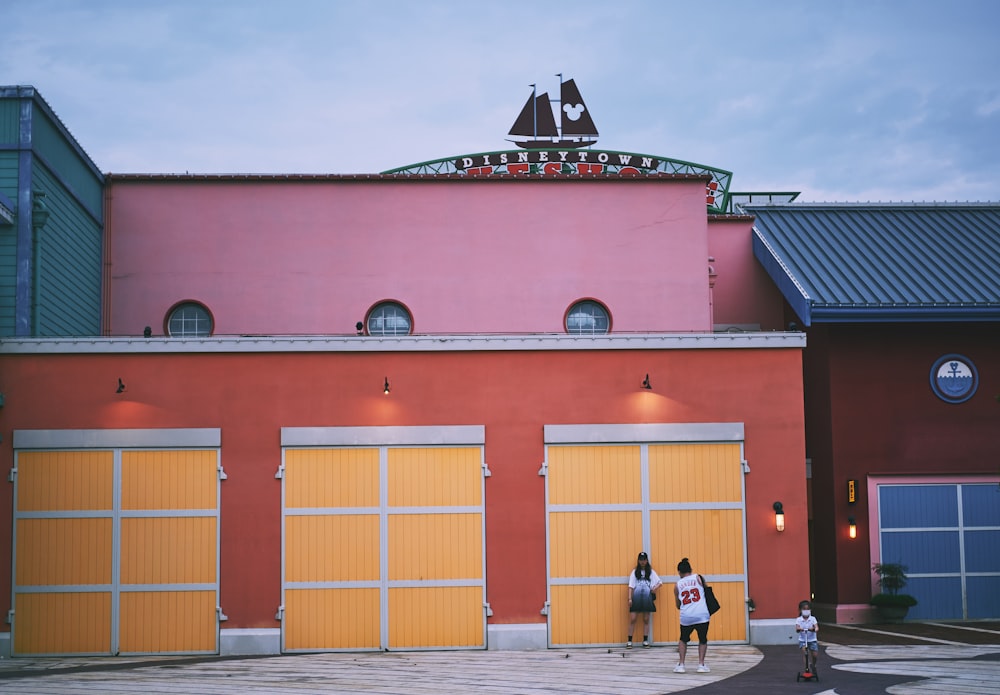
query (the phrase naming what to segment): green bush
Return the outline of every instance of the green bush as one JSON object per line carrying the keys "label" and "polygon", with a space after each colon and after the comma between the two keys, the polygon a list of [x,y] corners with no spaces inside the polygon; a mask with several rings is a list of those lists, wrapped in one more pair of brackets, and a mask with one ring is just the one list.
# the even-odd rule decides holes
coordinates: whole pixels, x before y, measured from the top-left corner
{"label": "green bush", "polygon": [[908,579],[907,575],[908,567],[898,563],[877,563],[872,566],[872,570],[878,575],[878,584],[882,592],[873,596],[869,604],[875,606],[889,606],[910,607],[917,604],[916,598],[907,594],[900,594],[899,591],[906,586]]}
{"label": "green bush", "polygon": [[907,594],[898,594],[880,593],[873,596],[870,601],[870,605],[877,607],[882,606],[900,606],[911,607],[917,604],[916,598]]}

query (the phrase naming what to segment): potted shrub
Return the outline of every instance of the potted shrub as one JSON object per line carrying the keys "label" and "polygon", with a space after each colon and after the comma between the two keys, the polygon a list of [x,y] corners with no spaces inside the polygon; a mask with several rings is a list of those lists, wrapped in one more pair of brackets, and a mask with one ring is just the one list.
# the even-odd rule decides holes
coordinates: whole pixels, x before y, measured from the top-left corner
{"label": "potted shrub", "polygon": [[907,567],[899,563],[877,563],[872,566],[873,571],[878,577],[877,583],[881,591],[871,598],[870,604],[875,607],[881,617],[888,622],[901,622],[908,613],[909,608],[917,604],[916,598],[908,594],[899,593],[907,584]]}

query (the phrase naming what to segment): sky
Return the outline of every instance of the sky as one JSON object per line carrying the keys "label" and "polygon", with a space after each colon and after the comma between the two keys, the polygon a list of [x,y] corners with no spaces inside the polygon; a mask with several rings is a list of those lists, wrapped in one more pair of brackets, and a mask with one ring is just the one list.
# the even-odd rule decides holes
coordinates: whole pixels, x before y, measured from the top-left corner
{"label": "sky", "polygon": [[799,201],[1000,201],[1000,0],[684,0],[3,0],[0,40],[0,84],[34,86],[103,173],[372,174],[416,163],[467,154],[515,149],[507,134],[534,85],[557,96],[560,75],[575,80],[601,136],[594,148],[655,155],[733,172],[731,191],[799,191]]}

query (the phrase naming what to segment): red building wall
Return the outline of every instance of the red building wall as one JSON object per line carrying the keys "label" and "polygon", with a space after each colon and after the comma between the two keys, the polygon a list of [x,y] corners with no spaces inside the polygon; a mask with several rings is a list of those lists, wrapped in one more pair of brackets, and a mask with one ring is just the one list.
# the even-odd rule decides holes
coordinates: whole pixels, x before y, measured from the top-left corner
{"label": "red building wall", "polygon": [[[280,462],[280,427],[323,426],[485,424],[486,459],[493,475],[486,481],[487,587],[494,623],[537,623],[546,597],[544,479],[537,474],[544,458],[542,430],[545,424],[678,422],[745,422],[748,473],[745,478],[750,592],[758,608],[752,618],[784,618],[789,612],[789,596],[804,595],[808,586],[808,565],[792,561],[807,554],[805,485],[802,473],[804,450],[801,382],[787,375],[801,372],[800,349],[735,349],[389,352],[167,353],[4,355],[1,362],[6,405],[0,412],[0,428],[6,440],[0,450],[0,467],[14,465],[8,435],[13,429],[219,427],[222,433],[222,462],[228,477],[221,485],[221,596],[229,627],[276,627],[274,616],[280,597],[280,481],[274,478]],[[2,557],[8,568],[0,569],[0,606],[10,602],[10,495],[0,497]],[[773,501],[783,501],[788,525],[784,534],[774,531]],[[638,388],[646,372],[655,385],[652,393]],[[382,395],[383,377],[391,379],[392,394]],[[118,377],[128,385],[125,394],[114,393]],[[699,539],[692,539],[690,557],[697,559]]]}
{"label": "red building wall", "polygon": [[[815,530],[814,554],[817,602],[828,604],[867,604],[872,592],[871,558],[877,556],[869,542],[869,532],[876,520],[870,518],[866,481],[869,475],[996,475],[1000,458],[1000,439],[996,435],[1000,414],[1000,350],[995,327],[985,324],[896,324],[811,327],[808,334],[809,348],[806,352],[807,454],[812,459]],[[981,382],[977,393],[965,403],[945,403],[934,394],[930,385],[930,370],[937,359],[952,352],[964,355],[976,364]],[[847,502],[847,480],[858,480],[858,502],[852,506]],[[848,538],[847,516],[854,516],[858,524],[858,538]]]}

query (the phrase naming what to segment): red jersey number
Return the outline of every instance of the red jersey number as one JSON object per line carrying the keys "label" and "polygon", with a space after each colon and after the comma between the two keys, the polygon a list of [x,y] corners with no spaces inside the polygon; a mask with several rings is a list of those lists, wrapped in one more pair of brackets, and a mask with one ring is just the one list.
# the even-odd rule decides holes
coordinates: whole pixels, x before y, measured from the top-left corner
{"label": "red jersey number", "polygon": [[701,598],[700,590],[697,587],[681,592],[681,604],[686,605],[698,602]]}

